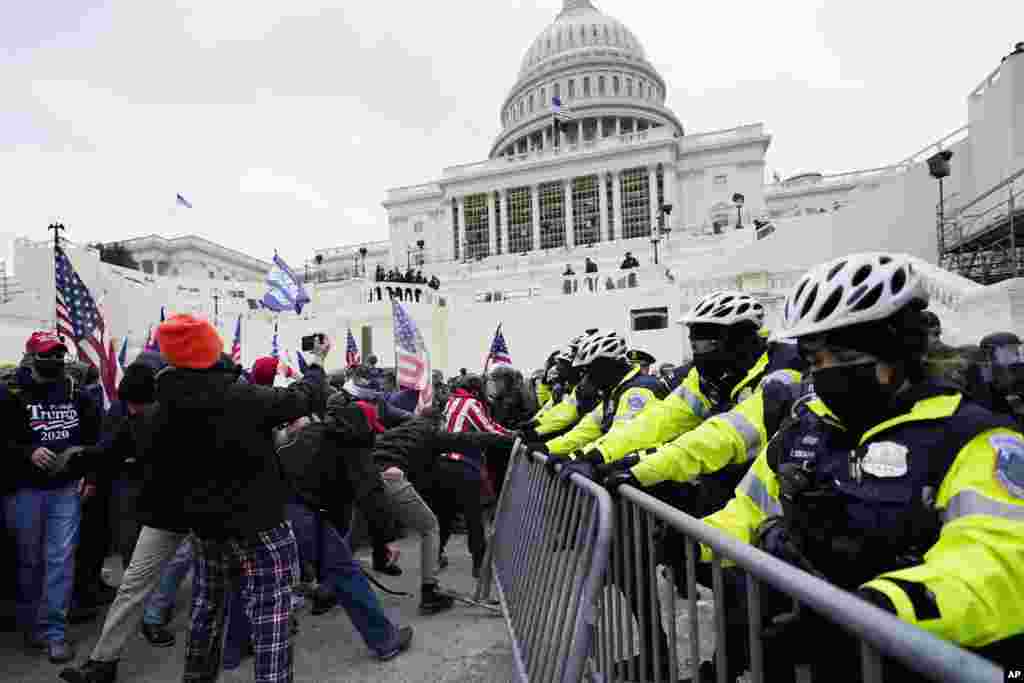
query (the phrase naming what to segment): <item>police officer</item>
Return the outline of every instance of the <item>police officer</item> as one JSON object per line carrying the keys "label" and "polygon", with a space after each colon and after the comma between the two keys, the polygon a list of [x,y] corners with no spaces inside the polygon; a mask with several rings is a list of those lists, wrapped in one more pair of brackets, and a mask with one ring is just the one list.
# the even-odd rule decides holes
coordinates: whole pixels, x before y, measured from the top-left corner
{"label": "police officer", "polygon": [[549,440],[566,433],[574,427],[584,415],[588,414],[597,405],[598,399],[597,393],[589,383],[582,381],[582,370],[573,364],[583,342],[590,337],[589,332],[574,338],[557,353],[555,363],[549,371],[548,380],[551,387],[551,398],[538,412],[534,419],[522,427],[527,441],[538,441]]}
{"label": "police officer", "polygon": [[992,411],[1013,417],[1020,426],[1024,426],[1024,351],[1020,338],[1012,332],[997,332],[988,335],[981,340],[980,345],[981,360],[978,369],[981,386],[975,398]]}
{"label": "police officer", "polygon": [[[795,338],[811,366],[814,394],[800,398],[768,447],[762,451],[726,507],[703,521],[829,580],[929,632],[1002,662],[1012,655],[1019,658],[1024,637],[1024,565],[1019,561],[1024,543],[1024,438],[1011,422],[966,399],[956,388],[924,377],[922,357],[927,347],[927,327],[922,312],[929,300],[921,278],[907,256],[873,253],[839,258],[807,272],[787,299],[781,337]],[[829,680],[860,680],[857,650],[842,631],[809,614],[797,622],[796,635],[781,633],[779,642],[766,648],[766,680],[792,680],[792,663],[809,663]],[[910,680],[911,673],[902,671],[890,680]],[[702,548],[702,560],[710,559],[710,549]],[[811,633],[815,647],[806,647]]]}
{"label": "police officer", "polygon": [[656,362],[656,358],[649,353],[640,349],[632,349],[627,354],[628,360],[635,365],[639,366],[643,374],[651,374],[651,366]]}
{"label": "police officer", "polygon": [[767,345],[762,335],[765,309],[754,297],[737,291],[717,291],[702,298],[680,322],[688,327],[694,360],[685,378],[663,402],[627,427],[595,443],[583,457],[594,464],[617,462],[628,454],[657,448],[631,469],[636,482],[648,488],[666,480],[685,483],[701,478],[699,509],[686,511],[708,513],[723,506],[753,459],[781,419],[781,414],[767,406],[778,402],[772,396],[788,398],[800,384],[804,363],[792,344]]}
{"label": "police officer", "polygon": [[[555,457],[549,458],[550,465],[569,462],[570,454],[585,448],[604,436],[624,427],[663,398],[663,388],[657,379],[643,373],[628,360],[626,340],[615,332],[592,335],[583,342],[573,362],[573,367],[585,373],[585,382],[594,388],[601,399],[595,408],[581,418],[572,430],[560,437],[530,444],[533,449]],[[582,459],[579,463],[585,473],[596,464]]]}

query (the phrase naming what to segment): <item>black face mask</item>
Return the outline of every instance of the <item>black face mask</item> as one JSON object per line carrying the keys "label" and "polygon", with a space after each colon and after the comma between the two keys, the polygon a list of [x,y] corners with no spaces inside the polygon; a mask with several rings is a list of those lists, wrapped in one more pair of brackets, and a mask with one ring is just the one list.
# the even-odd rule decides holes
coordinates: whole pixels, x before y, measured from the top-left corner
{"label": "black face mask", "polygon": [[845,427],[855,434],[859,434],[883,421],[889,412],[895,389],[881,384],[878,379],[876,363],[864,363],[816,370],[812,374],[814,392]]}
{"label": "black face mask", "polygon": [[64,375],[65,369],[65,363],[63,359],[42,358],[38,358],[33,361],[33,366],[39,377],[48,380],[55,380],[59,379]]}
{"label": "black face mask", "polygon": [[720,384],[728,375],[732,374],[735,362],[733,354],[722,351],[714,351],[709,353],[694,354],[693,363],[702,378],[716,384]]}

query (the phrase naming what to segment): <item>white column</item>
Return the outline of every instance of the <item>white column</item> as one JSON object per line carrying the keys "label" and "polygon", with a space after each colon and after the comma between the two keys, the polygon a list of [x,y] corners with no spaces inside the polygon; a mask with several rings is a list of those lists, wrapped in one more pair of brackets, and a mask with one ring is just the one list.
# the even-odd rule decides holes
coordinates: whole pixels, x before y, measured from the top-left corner
{"label": "white column", "polygon": [[613,176],[613,214],[617,239],[623,239],[624,231],[622,206],[621,191],[621,170],[614,170],[612,174]]}
{"label": "white column", "polygon": [[575,246],[574,217],[572,194],[573,179],[571,177],[566,180],[564,192],[564,212],[566,223],[566,245],[571,248]]}
{"label": "white column", "polygon": [[466,249],[467,245],[466,236],[465,196],[461,196],[456,200],[458,201],[459,217],[457,228],[459,232],[460,256],[460,260],[466,260],[467,256]]}
{"label": "white column", "polygon": [[540,212],[539,189],[539,185],[531,185],[531,202],[533,229],[533,250],[540,250]]}
{"label": "white column", "polygon": [[487,191],[488,217],[488,238],[489,248],[488,255],[493,257],[496,253],[496,229],[497,231],[494,191]]}
{"label": "white column", "polygon": [[502,219],[500,228],[502,237],[501,241],[503,250],[506,254],[512,253],[510,242],[510,225],[511,218],[509,206],[509,193],[508,189],[501,189],[502,205]]}
{"label": "white column", "polygon": [[599,181],[599,217],[600,233],[598,237],[598,242],[605,242],[608,238],[608,213],[607,209],[609,198],[607,195],[607,173],[602,172],[598,175]]}
{"label": "white column", "polygon": [[651,236],[657,236],[658,214],[657,179],[657,167],[652,165],[649,169],[649,197],[651,225]]}
{"label": "white column", "polygon": [[583,129],[584,131],[583,123],[583,119],[579,119],[577,122],[577,144],[581,145],[583,141]]}
{"label": "white column", "polygon": [[615,119],[615,132],[616,136],[622,135],[622,121],[621,117],[616,116]]}

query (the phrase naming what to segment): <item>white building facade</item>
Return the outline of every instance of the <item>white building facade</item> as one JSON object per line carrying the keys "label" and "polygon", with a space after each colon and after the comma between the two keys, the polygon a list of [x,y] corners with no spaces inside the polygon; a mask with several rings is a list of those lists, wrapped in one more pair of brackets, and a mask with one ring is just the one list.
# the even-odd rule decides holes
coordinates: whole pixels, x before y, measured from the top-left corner
{"label": "white building facade", "polygon": [[264,280],[271,264],[195,235],[167,238],[156,234],[117,242],[130,253],[144,274],[193,279],[207,279],[232,282],[258,282]]}

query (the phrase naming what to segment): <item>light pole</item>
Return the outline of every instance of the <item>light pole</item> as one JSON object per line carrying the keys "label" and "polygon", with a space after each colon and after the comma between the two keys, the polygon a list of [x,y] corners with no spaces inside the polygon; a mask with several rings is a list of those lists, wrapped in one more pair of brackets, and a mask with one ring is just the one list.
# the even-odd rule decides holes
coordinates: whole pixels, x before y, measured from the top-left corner
{"label": "light pole", "polygon": [[742,229],[743,227],[741,220],[741,213],[745,200],[744,194],[738,193],[734,193],[732,196],[732,201],[736,207],[737,211],[737,220],[736,229]]}
{"label": "light pole", "polygon": [[654,250],[654,264],[659,265],[659,244],[662,235],[668,233],[671,229],[665,227],[666,215],[670,215],[673,207],[669,204],[659,203],[658,212],[658,224],[656,234],[652,236],[651,240]]}
{"label": "light pole", "polygon": [[939,195],[939,201],[937,209],[937,241],[939,253],[939,263],[941,264],[945,254],[945,237],[944,192],[943,179],[951,174],[951,166],[950,161],[954,153],[949,150],[943,150],[927,159],[930,175],[938,181]]}

